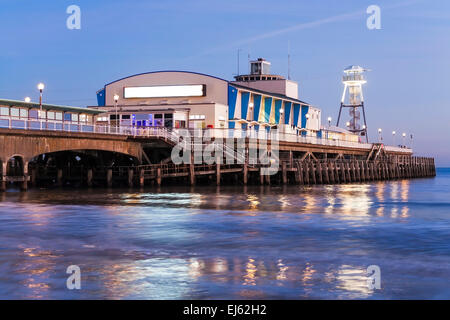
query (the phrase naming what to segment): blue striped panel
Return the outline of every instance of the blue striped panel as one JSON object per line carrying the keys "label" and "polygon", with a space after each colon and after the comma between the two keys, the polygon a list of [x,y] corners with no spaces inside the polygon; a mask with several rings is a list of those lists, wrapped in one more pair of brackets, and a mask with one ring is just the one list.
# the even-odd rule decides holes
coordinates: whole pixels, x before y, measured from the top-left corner
{"label": "blue striped panel", "polygon": [[241,119],[247,119],[248,108],[250,96],[250,93],[248,92],[242,92],[241,95]]}
{"label": "blue striped panel", "polygon": [[254,95],[254,112],[253,119],[254,121],[258,121],[259,119],[259,115],[261,104],[261,95]]}
{"label": "blue striped panel", "polygon": [[293,124],[294,126],[298,126],[298,122],[300,110],[300,104],[293,104],[294,113],[293,116]]}
{"label": "blue striped panel", "polygon": [[234,119],[238,91],[236,88],[229,85],[228,88],[228,96],[229,114],[229,119]]}
{"label": "blue striped panel", "polygon": [[280,111],[282,104],[282,100],[276,100],[275,103],[275,123],[278,124],[279,124],[280,120]]}
{"label": "blue striped panel", "polygon": [[285,117],[284,122],[285,124],[289,124],[290,117],[291,111],[291,107],[292,103],[290,102],[285,102],[284,105],[285,105],[284,110]]}
{"label": "blue striped panel", "polygon": [[[309,106],[305,105],[302,105],[301,118],[301,128],[306,128],[306,121],[307,123],[306,114],[307,114],[309,110]],[[304,131],[303,130],[302,135],[306,135],[306,132]]]}

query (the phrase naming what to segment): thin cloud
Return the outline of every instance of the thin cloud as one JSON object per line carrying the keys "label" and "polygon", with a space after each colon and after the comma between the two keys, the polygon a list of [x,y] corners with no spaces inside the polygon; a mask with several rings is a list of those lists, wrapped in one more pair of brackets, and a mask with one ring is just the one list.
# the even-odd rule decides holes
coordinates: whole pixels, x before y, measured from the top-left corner
{"label": "thin cloud", "polygon": [[[304,23],[297,24],[289,27],[276,30],[258,35],[232,43],[225,45],[209,49],[191,57],[195,57],[207,55],[213,53],[220,51],[245,45],[261,40],[277,36],[295,31],[313,28],[332,23],[345,21],[350,20],[356,18],[362,17],[367,14],[366,9],[357,11],[343,14],[321,19],[315,21]],[[411,0],[413,1],[408,1],[390,5],[388,6],[382,6],[382,9],[390,9],[402,7],[411,5],[425,0]]]}

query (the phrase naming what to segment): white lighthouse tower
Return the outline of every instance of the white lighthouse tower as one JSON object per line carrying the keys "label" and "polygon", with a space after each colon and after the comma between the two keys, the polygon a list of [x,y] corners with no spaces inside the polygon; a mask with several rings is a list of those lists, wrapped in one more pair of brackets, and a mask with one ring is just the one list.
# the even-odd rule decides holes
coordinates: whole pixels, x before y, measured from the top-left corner
{"label": "white lighthouse tower", "polygon": [[[362,88],[362,85],[366,83],[363,73],[370,70],[361,67],[352,65],[345,69],[343,78],[344,88],[342,96],[337,125],[338,127],[340,121],[342,109],[345,108],[349,108],[349,112],[350,120],[347,124],[348,130],[361,136],[365,136],[367,143],[368,141],[367,130],[367,126],[364,107],[364,100]],[[362,109],[363,119],[363,126],[360,125],[361,113],[359,109]],[[348,102],[346,105],[345,101],[348,90]]]}

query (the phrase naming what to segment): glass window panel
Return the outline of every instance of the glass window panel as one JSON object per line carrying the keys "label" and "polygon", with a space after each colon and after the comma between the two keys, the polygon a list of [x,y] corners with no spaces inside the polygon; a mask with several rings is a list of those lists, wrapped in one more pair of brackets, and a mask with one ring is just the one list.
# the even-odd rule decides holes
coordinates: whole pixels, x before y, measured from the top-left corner
{"label": "glass window panel", "polygon": [[29,117],[33,119],[37,119],[38,115],[38,110],[32,109],[34,110],[30,110],[29,113]]}
{"label": "glass window panel", "polygon": [[71,114],[69,113],[65,113],[64,116],[64,121],[71,121]]}
{"label": "glass window panel", "polygon": [[78,122],[78,117],[79,119],[78,114],[72,114],[72,121],[74,122]]}
{"label": "glass window panel", "polygon": [[7,107],[0,107],[0,115],[5,116],[9,116],[9,108]]}
{"label": "glass window panel", "polygon": [[55,118],[56,120],[60,120],[61,122],[62,118],[62,113],[60,112],[55,112]]}
{"label": "glass window panel", "polygon": [[28,110],[26,109],[20,109],[20,117],[23,118],[28,118]]}
{"label": "glass window panel", "polygon": [[11,112],[11,116],[15,117],[19,117],[20,114],[20,110],[17,108],[11,108],[10,110]]}
{"label": "glass window panel", "polygon": [[47,118],[51,120],[54,120],[55,118],[55,112],[49,111],[47,113]]}

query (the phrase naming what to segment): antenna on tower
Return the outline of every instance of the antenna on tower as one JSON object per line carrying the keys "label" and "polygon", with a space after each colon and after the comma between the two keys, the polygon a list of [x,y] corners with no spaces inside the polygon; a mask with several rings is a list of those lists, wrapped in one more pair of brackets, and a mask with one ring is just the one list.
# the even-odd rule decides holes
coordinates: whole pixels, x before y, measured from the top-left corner
{"label": "antenna on tower", "polygon": [[[343,108],[349,108],[349,114],[351,118],[350,122],[346,123],[350,132],[366,137],[366,141],[368,142],[367,127],[364,105],[364,100],[362,88],[362,85],[366,83],[363,73],[370,70],[357,66],[352,65],[344,69],[344,75],[342,79],[344,86],[339,113],[337,121],[337,127],[339,125],[341,114]],[[359,122],[361,115],[359,109],[360,108],[362,109],[364,124],[361,129]],[[345,99],[348,88],[349,104],[345,104]]]}
{"label": "antenna on tower", "polygon": [[242,51],[242,49],[237,49],[237,76],[241,75],[240,74],[240,51]]}
{"label": "antenna on tower", "polygon": [[288,42],[288,80],[290,80],[291,79],[290,74],[290,39]]}

